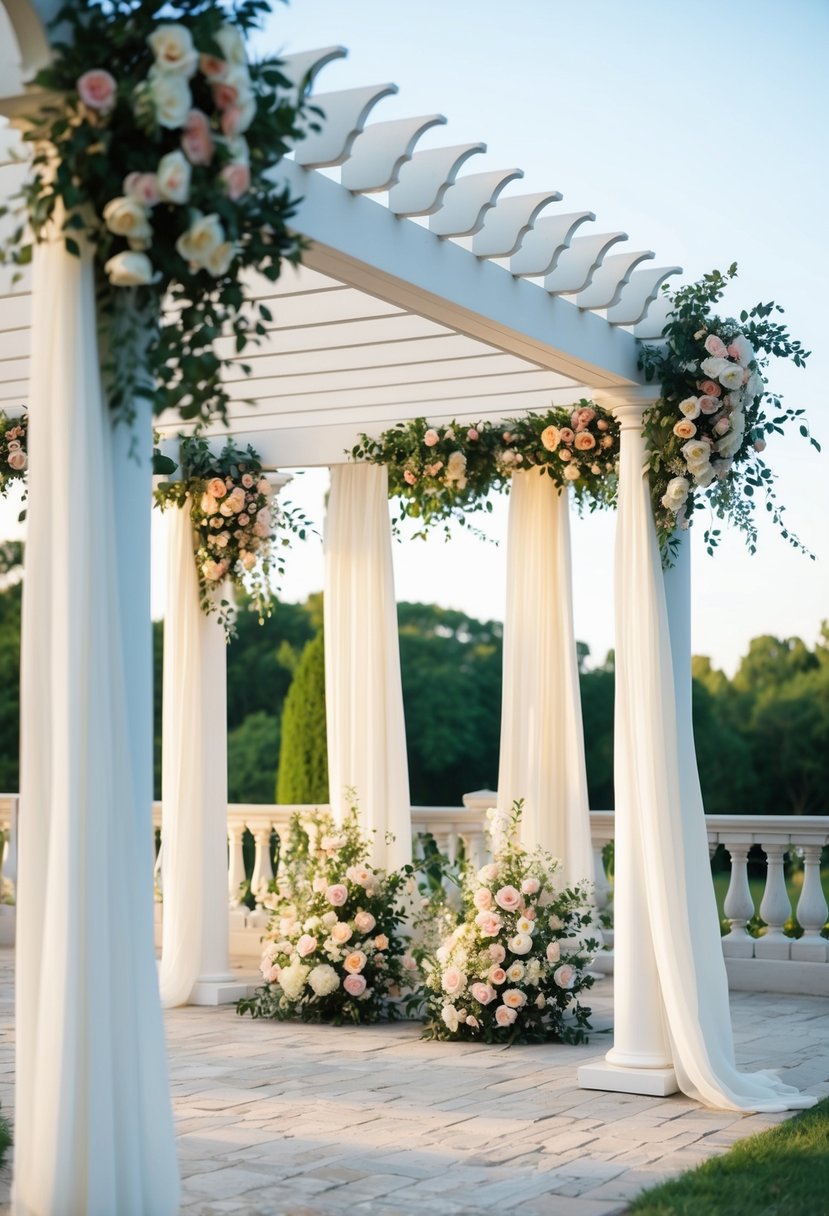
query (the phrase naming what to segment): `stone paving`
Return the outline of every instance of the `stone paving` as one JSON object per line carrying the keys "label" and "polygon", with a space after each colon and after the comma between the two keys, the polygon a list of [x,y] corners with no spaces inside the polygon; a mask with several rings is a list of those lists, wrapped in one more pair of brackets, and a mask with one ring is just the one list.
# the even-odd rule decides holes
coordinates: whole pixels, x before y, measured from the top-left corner
{"label": "stone paving", "polygon": [[[617,1216],[638,1192],[727,1150],[735,1141],[778,1123],[784,1116],[710,1111],[680,1095],[664,1099],[583,1091],[576,1087],[576,1065],[603,1055],[610,1045],[611,986],[603,979],[590,993],[597,1032],[586,1047],[538,1046],[507,1049],[420,1041],[418,1025],[406,1022],[360,1029],[251,1021],[227,1007],[177,1009],[166,1014],[174,1106],[183,1183],[182,1213],[192,1216],[322,1216],[329,1213],[369,1213],[375,1216],[463,1216],[520,1209],[529,1216]],[[829,1094],[829,1008],[824,998],[742,993],[731,998],[739,1064],[745,1068],[780,1067],[782,1078],[820,1096]],[[13,1118],[12,954],[0,950],[0,1104]],[[9,1166],[0,1173],[0,1213],[8,1212]]]}

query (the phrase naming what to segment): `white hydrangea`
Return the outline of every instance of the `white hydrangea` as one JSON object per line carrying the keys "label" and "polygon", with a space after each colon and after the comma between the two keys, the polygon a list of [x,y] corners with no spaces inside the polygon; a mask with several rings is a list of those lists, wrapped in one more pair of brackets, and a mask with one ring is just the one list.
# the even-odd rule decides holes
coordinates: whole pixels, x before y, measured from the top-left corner
{"label": "white hydrangea", "polygon": [[310,968],[295,960],[280,972],[279,983],[286,997],[290,1000],[296,1000],[303,994]]}
{"label": "white hydrangea", "polygon": [[334,968],[326,964],[320,964],[312,969],[308,977],[308,983],[318,997],[323,997],[329,995],[339,988],[340,980]]}

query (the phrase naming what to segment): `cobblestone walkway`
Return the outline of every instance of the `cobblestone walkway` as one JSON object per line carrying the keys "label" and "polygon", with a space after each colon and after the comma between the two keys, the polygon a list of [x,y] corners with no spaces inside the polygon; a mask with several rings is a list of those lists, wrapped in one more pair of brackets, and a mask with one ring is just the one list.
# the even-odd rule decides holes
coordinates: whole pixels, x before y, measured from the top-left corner
{"label": "cobblestone walkway", "polygon": [[[603,1055],[611,1043],[609,1033],[596,1033],[585,1047],[540,1046],[506,1049],[422,1042],[417,1024],[403,1023],[367,1028],[337,1028],[254,1022],[227,1008],[181,1008],[166,1015],[183,1190],[182,1212],[194,1216],[321,1216],[328,1213],[369,1213],[373,1216],[449,1216],[520,1210],[528,1216],[615,1216],[637,1192],[726,1150],[737,1140],[781,1121],[782,1115],[743,1116],[707,1110],[681,1096],[659,1099],[578,1090],[574,1079],[577,1064]],[[821,1096],[829,1093],[829,1004],[822,998],[735,993],[732,1006],[739,1064],[744,1068],[779,1067],[784,1079]],[[12,955],[0,950],[0,1104],[13,1117]],[[609,1027],[612,990],[604,979],[591,992],[596,1029]],[[9,1166],[0,1173],[0,1213],[8,1212]]]}

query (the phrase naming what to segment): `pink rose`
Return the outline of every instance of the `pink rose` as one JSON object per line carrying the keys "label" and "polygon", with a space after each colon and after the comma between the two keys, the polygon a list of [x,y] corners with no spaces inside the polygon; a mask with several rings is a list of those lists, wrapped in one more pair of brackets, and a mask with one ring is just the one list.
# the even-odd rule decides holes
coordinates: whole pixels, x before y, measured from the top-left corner
{"label": "pink rose", "polygon": [[546,957],[548,962],[555,963],[560,960],[560,945],[558,941],[551,941],[546,948]]}
{"label": "pink rose", "polygon": [[754,450],[759,453],[765,450],[767,445],[765,439],[759,438],[753,441],[753,446]]}
{"label": "pink rose", "polygon": [[457,994],[463,987],[465,978],[457,966],[450,966],[446,970],[443,976],[442,983],[442,987],[445,992],[450,995]]}
{"label": "pink rose", "polygon": [[364,910],[359,910],[354,918],[355,926],[359,932],[366,934],[372,931],[375,927],[376,921],[372,914]]}
{"label": "pink rose", "polygon": [[366,988],[366,980],[362,975],[354,974],[348,974],[343,981],[343,988],[353,997],[358,997],[362,995]]}
{"label": "pink rose", "polygon": [[389,943],[388,937],[384,934],[380,934],[375,937],[374,942],[375,948],[379,951],[384,951],[388,949]]}
{"label": "pink rose", "polygon": [[197,109],[191,109],[188,114],[183,127],[183,132],[181,140],[181,147],[190,163],[194,165],[209,165],[214,155],[214,145],[210,130],[209,120],[203,112]]}
{"label": "pink rose", "polygon": [[495,1020],[500,1027],[507,1027],[513,1024],[517,1019],[517,1011],[502,1004],[495,1010]]}
{"label": "pink rose", "polygon": [[497,914],[487,911],[480,911],[474,920],[483,936],[493,937],[497,935],[500,930],[502,924],[501,919]]}
{"label": "pink rose", "polygon": [[568,964],[563,964],[554,971],[553,978],[556,984],[560,987],[568,990],[572,988],[576,979],[576,972],[574,968]]}
{"label": "pink rose", "polygon": [[414,957],[407,951],[403,956],[401,961],[404,969],[409,971],[413,971],[417,970],[417,963]]}
{"label": "pink rose", "polygon": [[353,931],[347,923],[338,921],[331,929],[331,937],[337,945],[342,945],[349,941],[353,934]]}
{"label": "pink rose", "polygon": [[582,431],[575,436],[575,450],[584,451],[590,450],[596,446],[596,442],[593,436],[588,431]]}
{"label": "pink rose", "polygon": [[538,880],[533,877],[529,877],[522,882],[521,889],[522,893],[528,895],[532,895],[538,892],[540,885]]}
{"label": "pink rose", "polygon": [[614,442],[613,437],[609,435],[605,435],[601,441],[601,447],[606,449],[612,447]]}
{"label": "pink rose", "polygon": [[431,447],[435,446],[439,441],[439,436],[437,431],[431,428],[424,433],[423,442],[426,446]]}
{"label": "pink rose", "polygon": [[706,393],[698,399],[699,406],[702,413],[706,415],[710,415],[716,412],[721,407],[721,402],[715,397]]}
{"label": "pink rose", "polygon": [[599,419],[596,424],[597,429],[601,431],[606,431],[608,428],[608,422],[604,419]]}
{"label": "pink rose", "polygon": [[437,475],[443,467],[443,462],[439,460],[425,466],[425,471],[427,475],[433,477]]}
{"label": "pink rose", "polygon": [[491,984],[503,984],[506,980],[506,972],[499,966],[493,966],[489,971],[487,977]]}
{"label": "pink rose", "polygon": [[252,488],[254,484],[254,479],[249,473],[245,473],[241,478],[242,486],[248,489]]}
{"label": "pink rose", "polygon": [[497,943],[491,943],[488,948],[489,954],[493,962],[497,964],[504,961],[506,954],[505,948],[501,945]]}
{"label": "pink rose", "polygon": [[499,870],[497,863],[488,863],[481,868],[478,872],[477,877],[480,882],[487,882],[492,881],[498,876]]}
{"label": "pink rose", "polygon": [[569,448],[564,447],[559,449],[558,456],[559,454],[559,459],[565,462],[572,460],[572,453]]}
{"label": "pink rose", "polygon": [[101,69],[92,69],[81,75],[75,84],[82,102],[90,109],[103,113],[107,112],[114,107],[117,87],[115,79],[109,72]]}
{"label": "pink rose", "polygon": [[517,1009],[523,1006],[526,1002],[526,995],[519,989],[506,989],[502,994],[502,1000],[505,1005],[512,1009]]}
{"label": "pink rose", "polygon": [[726,351],[728,357],[733,360],[739,362],[740,360],[740,354],[739,349],[736,344],[733,342],[727,346]]}
{"label": "pink rose", "polygon": [[507,911],[515,911],[521,904],[521,897],[519,892],[510,884],[499,889],[495,894],[495,902],[503,909]]}
{"label": "pink rose", "polygon": [[268,976],[266,977],[269,983],[274,983],[278,982],[282,969],[278,964],[274,964],[269,970]]}
{"label": "pink rose", "polygon": [[567,444],[572,444],[575,438],[575,434],[573,430],[564,426],[559,432],[560,442]]}
{"label": "pink rose", "polygon": [[233,201],[238,201],[246,194],[250,186],[250,166],[243,162],[234,162],[225,166],[219,175],[228,196]]}
{"label": "pink rose", "polygon": [[200,55],[200,70],[210,83],[214,83],[220,81],[227,71],[227,65],[225,61],[218,57],[206,54]]}
{"label": "pink rose", "polygon": [[362,971],[366,964],[367,960],[367,956],[361,951],[357,950],[350,953],[343,962],[344,969],[351,974],[357,974]]}
{"label": "pink rose", "polygon": [[721,339],[714,334],[709,334],[705,341],[704,346],[709,355],[715,358],[722,358],[726,357],[727,349]]}
{"label": "pink rose", "polygon": [[254,119],[256,112],[256,102],[253,98],[241,105],[229,105],[221,115],[221,125],[223,134],[230,139],[237,137],[247,131]]}
{"label": "pink rose", "polygon": [[511,443],[513,440],[513,436],[510,432],[506,431],[507,432],[503,432],[503,442],[507,443]]}
{"label": "pink rose", "polygon": [[492,896],[490,891],[486,888],[482,887],[475,891],[473,898],[473,902],[478,909],[482,911],[489,911],[492,907]]}
{"label": "pink rose", "polygon": [[416,482],[417,479],[414,473],[410,470],[406,469],[403,474],[404,480],[408,485],[413,486]]}
{"label": "pink rose", "polygon": [[7,460],[9,467],[15,471],[21,471],[25,469],[27,464],[27,459],[26,454],[21,450],[9,452]]}
{"label": "pink rose", "polygon": [[317,946],[317,942],[316,938],[308,934],[303,934],[299,939],[296,946],[297,952],[302,958],[314,952]]}
{"label": "pink rose", "polygon": [[338,907],[343,905],[347,902],[348,894],[347,887],[342,884],[333,884],[327,888],[325,893],[327,901],[333,906]]}
{"label": "pink rose", "polygon": [[127,175],[123,183],[123,189],[126,196],[140,203],[147,208],[153,208],[160,200],[157,176],[153,173],[144,173],[134,172]]}
{"label": "pink rose", "polygon": [[694,423],[687,419],[683,419],[675,424],[673,428],[673,433],[680,438],[685,439],[690,439],[695,435],[697,429]]}
{"label": "pink rose", "polygon": [[722,391],[720,385],[715,381],[707,379],[700,383],[699,387],[702,393],[711,397],[719,397]]}
{"label": "pink rose", "polygon": [[467,438],[473,442],[479,439],[479,434],[478,430],[474,427],[470,427],[467,432]]}
{"label": "pink rose", "polygon": [[719,436],[725,435],[731,428],[730,418],[724,416],[719,418],[718,418],[713,427],[715,434]]}
{"label": "pink rose", "polygon": [[223,479],[216,477],[208,481],[207,492],[215,499],[219,499],[224,497],[227,491],[227,488]]}
{"label": "pink rose", "polygon": [[482,1005],[486,1005],[496,998],[497,994],[493,988],[488,984],[477,982],[471,986],[470,992],[474,999]]}

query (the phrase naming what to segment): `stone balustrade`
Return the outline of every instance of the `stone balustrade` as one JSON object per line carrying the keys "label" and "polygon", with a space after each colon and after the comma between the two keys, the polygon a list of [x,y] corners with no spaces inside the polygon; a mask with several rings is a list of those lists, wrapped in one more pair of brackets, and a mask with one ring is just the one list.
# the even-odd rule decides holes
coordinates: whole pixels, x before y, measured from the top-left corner
{"label": "stone balustrade", "polygon": [[[722,941],[730,983],[733,988],[829,995],[829,941],[822,935],[829,913],[820,878],[821,853],[829,843],[829,816],[812,817],[735,815],[705,817],[711,854],[722,844],[731,859],[731,875],[723,911],[729,928]],[[293,812],[308,815],[318,808],[307,806],[233,804],[228,807],[228,895],[230,907],[232,951],[250,956],[258,955],[259,937],[268,917],[260,902],[273,876],[271,848],[273,832],[284,838]],[[486,862],[485,811],[496,799],[490,790],[465,796],[463,807],[412,807],[412,823],[415,836],[430,832],[441,852],[454,861],[460,850],[477,866]],[[608,911],[612,892],[602,862],[603,849],[614,837],[614,817],[611,811],[590,812],[595,864],[596,902],[600,913]],[[5,898],[13,891],[16,863],[14,824],[18,805],[17,795],[0,795],[0,831],[3,836],[2,873]],[[749,850],[758,845],[766,859],[764,890],[756,907],[748,877]],[[796,854],[803,862],[803,882],[794,909],[791,905],[784,876],[784,862]],[[248,879],[256,907],[251,911],[242,899],[247,878],[243,845],[245,831],[253,837],[253,867]],[[605,949],[598,969],[612,970],[612,929],[605,929]],[[748,927],[757,914],[768,926],[762,936],[754,936]],[[803,931],[799,938],[789,936],[785,928],[793,916]],[[152,810],[155,829],[161,828],[161,805],[157,802]]]}

